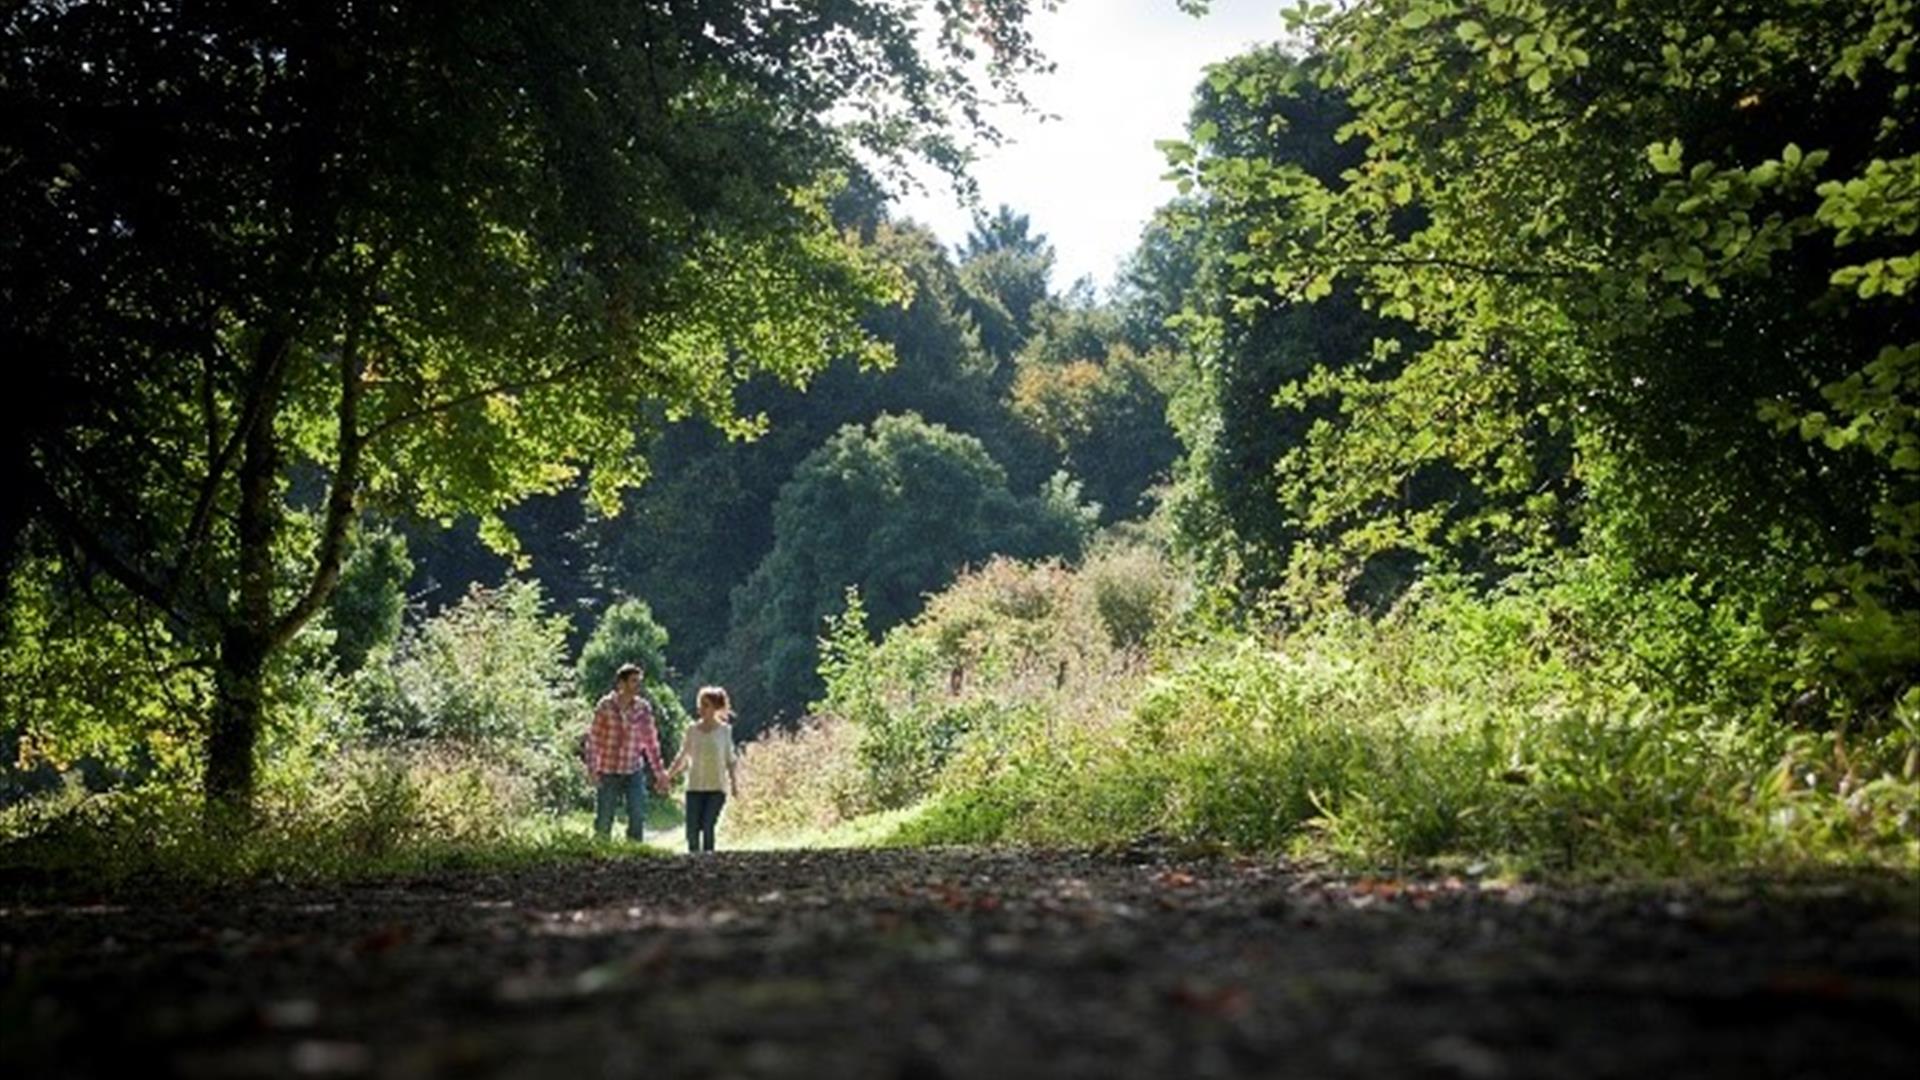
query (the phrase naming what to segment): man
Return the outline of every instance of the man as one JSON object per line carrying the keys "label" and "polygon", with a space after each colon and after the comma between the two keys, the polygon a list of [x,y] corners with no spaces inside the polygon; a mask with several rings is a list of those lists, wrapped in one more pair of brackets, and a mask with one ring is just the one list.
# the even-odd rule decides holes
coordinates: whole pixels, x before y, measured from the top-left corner
{"label": "man", "polygon": [[586,750],[586,766],[596,785],[595,834],[600,840],[608,839],[618,806],[625,802],[628,839],[643,840],[648,779],[664,790],[666,785],[653,709],[641,692],[642,668],[629,662],[617,671],[614,689],[597,703],[589,731]]}

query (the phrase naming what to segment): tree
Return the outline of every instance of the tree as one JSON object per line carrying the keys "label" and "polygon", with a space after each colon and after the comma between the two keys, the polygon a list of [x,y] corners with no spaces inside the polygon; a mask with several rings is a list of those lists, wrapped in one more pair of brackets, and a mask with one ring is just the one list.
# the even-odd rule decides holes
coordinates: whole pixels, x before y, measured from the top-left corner
{"label": "tree", "polygon": [[363,530],[341,569],[339,583],[330,599],[327,620],[334,632],[333,652],[340,671],[346,675],[358,670],[375,650],[393,645],[401,632],[406,601],[405,587],[414,569],[404,536],[387,529]]}
{"label": "tree", "polygon": [[968,307],[980,329],[982,340],[989,353],[1005,365],[1033,333],[1049,297],[1049,282],[1055,255],[1045,236],[1031,232],[1029,218],[1002,204],[992,216],[978,216],[960,251],[960,275],[967,288]]}
{"label": "tree", "polygon": [[995,362],[983,351],[965,310],[965,292],[951,258],[931,232],[917,226],[877,221],[868,226],[873,254],[903,271],[912,293],[908,303],[869,312],[861,324],[894,355],[890,367],[863,366],[854,356],[835,359],[803,391],[764,377],[748,381],[739,394],[743,411],[765,416],[766,432],[750,440],[731,439],[707,425],[676,424],[662,433],[649,454],[652,476],[615,517],[592,523],[586,533],[596,552],[598,581],[608,593],[646,597],[657,617],[674,631],[669,653],[677,665],[689,670],[724,640],[730,619],[729,595],[748,578],[773,547],[775,498],[803,459],[848,423],[867,423],[884,414],[910,412],[980,439],[992,457],[1009,468],[1015,490],[1035,490],[1055,466],[1044,448],[1031,438],[998,400],[991,379]]}
{"label": "tree", "polygon": [[1291,487],[1311,516],[1340,520],[1434,466],[1459,470],[1492,498],[1467,520],[1414,512],[1349,533],[1357,549],[1453,532],[1561,544],[1569,522],[1589,549],[1630,562],[1642,574],[1759,595],[1813,662],[1803,676],[1866,703],[1900,695],[1920,665],[1920,491],[1915,406],[1920,347],[1909,293],[1918,279],[1912,239],[1920,227],[1920,138],[1907,68],[1920,33],[1904,0],[1562,3],[1387,1],[1296,14],[1322,60],[1293,81],[1343,93],[1356,113],[1344,132],[1365,141],[1365,158],[1333,185],[1299,167],[1260,157],[1191,165],[1193,179],[1249,197],[1286,190],[1298,210],[1249,235],[1244,278],[1283,298],[1313,300],[1349,286],[1379,313],[1414,324],[1421,340],[1375,370],[1301,386],[1342,396],[1343,427],[1312,444]]}
{"label": "tree", "polygon": [[1164,478],[1180,449],[1166,414],[1174,361],[1167,352],[1141,356],[1123,340],[1123,308],[1089,301],[1062,305],[1047,313],[1034,336],[1020,354],[1007,400],[1012,413],[1050,449],[1058,465],[1083,484],[1086,496],[1101,507],[1105,521],[1139,517],[1147,489]]}
{"label": "tree", "polygon": [[1142,231],[1139,242],[1122,265],[1114,287],[1114,302],[1120,313],[1122,338],[1136,351],[1177,350],[1183,344],[1182,315],[1200,271],[1202,233],[1197,229],[1175,227],[1189,200],[1183,197],[1156,212]]}
{"label": "tree", "polygon": [[577,684],[582,698],[593,702],[613,688],[618,669],[631,662],[643,668],[642,683],[649,698],[658,706],[656,717],[663,755],[670,761],[678,751],[680,738],[689,716],[673,687],[666,657],[669,634],[654,618],[650,607],[641,600],[622,600],[607,607],[581,651],[576,664]]}
{"label": "tree", "polygon": [[1353,114],[1338,94],[1312,85],[1292,85],[1300,61],[1278,48],[1266,46],[1217,64],[1198,87],[1189,126],[1192,145],[1173,144],[1176,158],[1191,154],[1199,172],[1189,193],[1161,210],[1130,267],[1132,304],[1175,321],[1191,370],[1174,414],[1186,452],[1172,505],[1180,539],[1213,585],[1247,599],[1271,593],[1283,586],[1296,546],[1310,534],[1304,514],[1281,495],[1281,464],[1304,447],[1313,424],[1338,414],[1322,402],[1307,408],[1285,408],[1275,396],[1318,369],[1350,370],[1369,359],[1375,339],[1392,334],[1389,323],[1363,310],[1352,289],[1309,303],[1277,296],[1258,276],[1247,272],[1252,239],[1300,212],[1292,193],[1241,181],[1240,169],[1294,168],[1333,191],[1364,157],[1364,142],[1336,138]]}
{"label": "tree", "polygon": [[1040,497],[1019,498],[1008,492],[1005,474],[976,439],[910,415],[881,417],[868,426],[849,425],[802,462],[775,504],[775,547],[733,598],[733,620],[727,643],[702,665],[707,678],[728,682],[750,727],[789,716],[819,694],[817,643],[826,616],[840,609],[847,588],[857,586],[877,631],[902,623],[919,610],[927,593],[945,585],[964,567],[999,553],[1025,558],[1076,554],[1090,524],[1072,489],[1055,489]]}
{"label": "tree", "polygon": [[830,225],[826,182],[862,152],[894,169],[915,153],[955,167],[984,82],[969,75],[975,40],[989,46],[984,86],[1006,90],[1034,61],[1020,0],[942,6],[941,52],[921,55],[910,11],[876,0],[817,7],[745,2],[412,5],[272,2],[148,6],[43,2],[0,15],[0,141],[9,229],[0,238],[0,348],[30,375],[0,448],[25,500],[4,522],[9,557],[26,519],[44,521],[70,555],[109,575],[217,671],[204,786],[217,807],[249,804],[269,663],[326,603],[338,580],[351,525],[363,510],[412,511],[432,520],[477,513],[495,544],[510,545],[499,510],[580,476],[603,509],[643,473],[635,428],[641,401],[670,414],[703,414],[734,430],[731,390],[751,370],[800,380],[831,356],[872,351],[854,318],[891,283]]}

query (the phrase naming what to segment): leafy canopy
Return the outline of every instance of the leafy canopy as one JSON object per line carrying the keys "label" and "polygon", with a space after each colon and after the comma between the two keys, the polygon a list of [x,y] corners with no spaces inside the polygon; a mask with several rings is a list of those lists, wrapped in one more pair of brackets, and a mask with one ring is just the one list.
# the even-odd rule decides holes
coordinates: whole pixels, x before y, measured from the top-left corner
{"label": "leafy canopy", "polygon": [[[1365,155],[1333,179],[1261,152],[1207,156],[1176,146],[1174,165],[1214,200],[1258,215],[1236,268],[1239,280],[1283,302],[1317,301],[1350,287],[1377,313],[1409,328],[1344,372],[1329,368],[1297,381],[1281,402],[1297,410],[1332,402],[1282,476],[1285,499],[1303,521],[1333,534],[1294,560],[1307,578],[1339,580],[1376,551],[1409,545],[1439,560],[1490,544],[1514,558],[1576,538],[1658,575],[1697,574],[1721,587],[1770,589],[1792,607],[1817,667],[1881,693],[1915,663],[1920,452],[1915,450],[1916,330],[1911,302],[1918,134],[1908,68],[1919,32],[1904,0],[1542,2],[1538,0],[1380,0],[1343,9],[1302,5],[1291,16],[1316,56],[1280,89],[1317,86],[1343,95],[1354,115],[1340,133]],[[1454,470],[1470,482],[1470,514],[1408,501],[1401,492],[1434,469]]]}
{"label": "leafy canopy", "polygon": [[1039,63],[1023,28],[1027,0],[935,6],[936,46],[923,53],[916,9],[883,0],[797,6],[764,0],[458,5],[323,3],[102,4],[42,2],[12,6],[0,20],[0,196],[13,214],[0,243],[0,348],[30,374],[7,419],[3,468],[27,493],[5,522],[8,552],[28,519],[169,621],[185,648],[210,655],[220,674],[210,787],[245,792],[267,658],[285,648],[333,592],[356,515],[366,508],[442,521],[473,513],[495,547],[512,548],[500,509],[579,480],[603,510],[643,474],[640,403],[662,418],[701,414],[737,434],[757,425],[734,414],[733,388],[755,370],[801,382],[832,356],[879,352],[856,321],[864,306],[899,295],[897,280],[833,225],[826,206],[839,177],[866,163],[890,172],[916,156],[957,168],[985,97]]}
{"label": "leafy canopy", "polygon": [[997,554],[1032,557],[1077,553],[1091,522],[1072,485],[1054,485],[1037,497],[1017,497],[1008,490],[1005,473],[977,439],[911,415],[883,416],[867,426],[849,425],[803,461],[775,504],[775,547],[733,598],[734,619],[727,644],[710,662],[731,671],[762,673],[762,685],[734,688],[744,715],[754,724],[797,710],[817,694],[817,642],[825,617],[841,609],[845,589],[857,587],[877,629],[891,628],[920,611],[925,594],[946,585],[963,568]]}

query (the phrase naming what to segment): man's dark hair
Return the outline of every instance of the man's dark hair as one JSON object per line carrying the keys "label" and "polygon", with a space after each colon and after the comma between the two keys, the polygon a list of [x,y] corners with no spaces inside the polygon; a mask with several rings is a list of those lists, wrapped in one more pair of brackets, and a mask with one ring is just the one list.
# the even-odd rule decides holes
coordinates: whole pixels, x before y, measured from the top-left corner
{"label": "man's dark hair", "polygon": [[639,665],[632,663],[625,663],[617,670],[615,680],[616,685],[631,677],[639,678],[644,675],[644,671]]}

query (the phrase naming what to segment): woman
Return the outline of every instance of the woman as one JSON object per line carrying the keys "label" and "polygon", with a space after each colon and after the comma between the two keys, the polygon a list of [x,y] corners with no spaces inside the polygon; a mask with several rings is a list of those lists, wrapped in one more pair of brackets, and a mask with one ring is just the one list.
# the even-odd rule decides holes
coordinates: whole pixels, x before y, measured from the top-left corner
{"label": "woman", "polygon": [[710,686],[700,689],[697,699],[699,719],[684,732],[681,749],[666,773],[670,783],[684,771],[689,775],[686,800],[686,833],[689,852],[715,851],[717,822],[729,793],[737,795],[737,756],[732,737],[729,695],[723,688]]}

